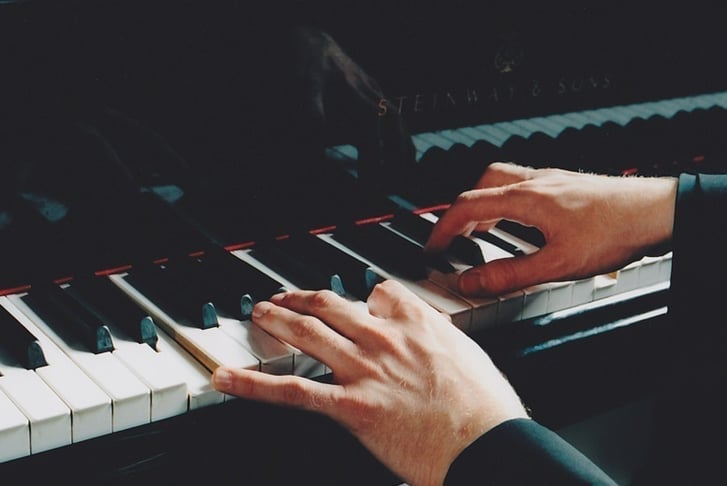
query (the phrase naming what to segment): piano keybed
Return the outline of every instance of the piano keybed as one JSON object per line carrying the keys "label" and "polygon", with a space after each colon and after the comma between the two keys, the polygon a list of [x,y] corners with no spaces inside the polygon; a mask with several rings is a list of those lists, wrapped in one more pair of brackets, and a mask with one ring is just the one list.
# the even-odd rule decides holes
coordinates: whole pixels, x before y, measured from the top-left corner
{"label": "piano keybed", "polygon": [[[350,300],[361,301],[378,280],[390,277],[401,281],[431,305],[450,316],[455,326],[472,335],[525,322],[544,326],[559,314],[663,292],[669,285],[671,254],[644,258],[614,273],[576,281],[546,283],[492,298],[461,297],[453,285],[459,272],[479,262],[535,251],[541,243],[500,224],[487,233],[459,239],[448,254],[437,261],[424,259],[420,250],[428,229],[443,207],[423,207],[416,193],[390,194],[390,199],[402,210],[365,220],[232,246],[224,250],[214,244],[197,253],[136,265],[88,277],[78,277],[54,283],[52,292],[64,295],[60,301],[33,297],[50,290],[41,286],[9,290],[0,299],[4,326],[24,327],[35,339],[25,350],[0,348],[0,462],[7,462],[159,421],[233,400],[210,388],[211,370],[223,363],[275,374],[290,373],[324,380],[331,371],[322,364],[250,324],[249,315],[253,303],[282,288],[329,288]],[[514,137],[531,138],[536,129],[555,139],[571,127],[582,129],[590,124],[629,124],[634,118],[669,117],[727,105],[727,93],[548,117],[414,135],[420,164],[426,164],[431,150],[450,151],[460,144],[473,147],[484,142],[503,150]],[[356,157],[350,146],[338,146],[328,152],[351,170]],[[23,365],[15,356],[42,350],[46,365]],[[76,317],[92,327],[96,342],[70,323]],[[109,349],[91,349],[100,342],[110,344]]]}
{"label": "piano keybed", "polygon": [[[190,314],[139,290],[133,283],[149,277],[147,288],[165,284],[142,271],[135,277],[133,266],[129,271],[96,277],[105,285],[109,280],[154,323],[156,342],[133,339],[129,332],[110,320],[96,323],[108,329],[113,348],[96,349],[80,339],[78,332],[61,325],[60,304],[31,298],[36,289],[3,296],[0,303],[19,326],[23,326],[36,338],[49,364],[32,368],[4,363],[0,371],[0,402],[5,410],[0,440],[3,462],[148,423],[230,399],[211,389],[209,379],[212,370],[222,363],[272,373],[291,373],[320,378],[329,371],[319,363],[255,327],[243,313],[247,294],[239,293],[237,310],[215,309],[215,295]],[[380,278],[397,278],[434,307],[450,316],[454,324],[469,333],[522,320],[532,319],[626,292],[650,292],[668,287],[670,256],[643,259],[616,273],[579,281],[543,284],[494,298],[463,298],[452,286],[456,273],[470,266],[452,255],[428,269],[417,251],[421,244],[396,225],[397,217],[361,224],[342,237],[334,231],[316,233],[313,237],[350,258],[349,265],[359,264],[361,280],[373,285]],[[257,258],[254,246],[230,252],[251,269],[262,272],[285,288],[299,287]],[[468,240],[480,247],[485,261],[512,256],[505,250],[474,236]],[[184,286],[207,270],[204,263],[189,264],[185,270],[174,275]],[[360,300],[346,290],[351,274],[328,281],[342,283],[341,287],[327,286],[353,300]],[[499,236],[522,245],[524,252],[533,248],[513,235],[497,229]],[[397,240],[408,252],[395,252],[394,260],[381,259],[392,251]],[[74,280],[57,287],[73,299]],[[427,222],[435,218],[431,212],[416,216]],[[187,299],[191,296],[178,292],[179,299]],[[251,288],[249,294],[256,295],[257,289]]]}

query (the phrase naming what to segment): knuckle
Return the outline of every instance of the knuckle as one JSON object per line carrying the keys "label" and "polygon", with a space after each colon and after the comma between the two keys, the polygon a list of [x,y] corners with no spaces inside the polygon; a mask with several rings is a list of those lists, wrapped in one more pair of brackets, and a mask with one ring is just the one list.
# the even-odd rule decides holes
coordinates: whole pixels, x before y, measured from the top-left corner
{"label": "knuckle", "polygon": [[477,194],[476,190],[467,190],[457,195],[453,204],[458,206],[466,204],[470,202],[476,198]]}
{"label": "knuckle", "polygon": [[318,291],[312,294],[310,300],[310,305],[313,311],[327,308],[334,304],[338,296],[332,291],[327,289]]}
{"label": "knuckle", "polygon": [[382,293],[386,294],[390,294],[394,292],[399,289],[401,284],[395,280],[389,279],[381,282],[377,285]]}
{"label": "knuckle", "polygon": [[281,389],[282,398],[285,403],[296,404],[300,404],[305,403],[308,399],[308,395],[305,389],[301,384],[301,383],[295,380],[291,380],[286,383]]}
{"label": "knuckle", "polygon": [[502,173],[506,171],[512,165],[508,162],[498,161],[493,161],[495,162],[491,162],[488,166],[487,171],[494,173]]}
{"label": "knuckle", "polygon": [[301,315],[291,319],[290,326],[292,332],[295,337],[301,340],[306,340],[312,337],[316,334],[316,327],[318,323],[317,319],[311,316]]}

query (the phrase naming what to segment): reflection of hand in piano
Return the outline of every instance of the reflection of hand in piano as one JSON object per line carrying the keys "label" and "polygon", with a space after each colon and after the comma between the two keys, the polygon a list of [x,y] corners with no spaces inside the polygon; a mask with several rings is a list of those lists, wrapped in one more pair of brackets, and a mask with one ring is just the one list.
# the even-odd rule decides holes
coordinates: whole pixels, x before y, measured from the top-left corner
{"label": "reflection of hand in piano", "polygon": [[[415,152],[414,146],[401,116],[396,110],[387,108],[384,94],[378,82],[348,56],[329,34],[309,27],[302,27],[295,30],[296,52],[294,65],[296,85],[301,90],[307,123],[302,124],[299,137],[329,138],[320,142],[331,144],[331,140],[349,140],[358,150],[361,175],[368,182],[380,184],[384,182],[396,182],[393,178],[406,176],[413,168]],[[385,169],[386,177],[382,176]]]}
{"label": "reflection of hand in piano", "polygon": [[455,235],[469,235],[474,231],[488,231],[499,221],[505,219],[536,227],[545,235],[546,244],[536,252],[514,258],[498,259],[464,272],[458,282],[459,290],[466,295],[497,295],[541,283],[583,278],[615,271],[634,261],[643,257],[670,240],[676,196],[676,179],[668,177],[658,178],[629,178],[575,173],[556,169],[532,169],[510,164],[493,163],[472,190],[461,194],[433,228],[427,247],[430,252],[441,251],[449,245]]}

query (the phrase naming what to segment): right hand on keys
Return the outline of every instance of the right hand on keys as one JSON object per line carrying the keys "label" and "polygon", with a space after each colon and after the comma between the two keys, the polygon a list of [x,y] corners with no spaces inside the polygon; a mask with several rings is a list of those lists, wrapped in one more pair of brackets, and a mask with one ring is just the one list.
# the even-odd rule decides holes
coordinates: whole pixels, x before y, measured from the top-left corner
{"label": "right hand on keys", "polygon": [[614,271],[646,255],[657,246],[663,248],[671,239],[676,199],[677,179],[672,177],[619,177],[571,172],[558,169],[535,169],[508,163],[496,162],[490,165],[473,189],[462,193],[434,226],[424,251],[435,252],[444,250],[456,235],[468,235],[473,231],[487,231],[503,218],[536,228],[543,233],[546,243],[540,250],[528,255],[495,260],[462,273],[458,282],[459,291],[466,295],[496,295],[541,283],[582,278]]}
{"label": "right hand on keys", "polygon": [[411,485],[441,485],[452,462],[466,446],[490,429],[510,419],[528,417],[515,392],[482,349],[448,320],[401,284],[393,280],[377,284],[364,307],[328,291],[293,291],[273,296],[270,302],[259,302],[253,310],[252,321],[272,334],[329,366],[333,372],[334,384],[327,384],[296,376],[279,376],[230,367],[219,367],[213,375],[213,384],[220,391],[242,397],[298,407],[330,416],[348,429],[380,460]]}

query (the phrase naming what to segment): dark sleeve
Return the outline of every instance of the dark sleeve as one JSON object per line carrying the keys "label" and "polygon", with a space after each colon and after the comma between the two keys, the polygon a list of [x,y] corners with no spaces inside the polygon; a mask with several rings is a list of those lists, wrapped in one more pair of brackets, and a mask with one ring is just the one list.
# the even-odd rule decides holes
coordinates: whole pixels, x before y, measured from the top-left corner
{"label": "dark sleeve", "polygon": [[617,484],[580,452],[552,431],[529,419],[515,419],[506,422],[487,432],[463,451],[451,466],[445,482],[445,486],[474,485],[524,485],[549,484],[565,486],[570,485],[613,485]]}
{"label": "dark sleeve", "polygon": [[633,485],[690,484],[710,484],[723,475],[724,459],[727,455],[727,416],[720,412],[727,407],[724,386],[727,381],[727,328],[724,324],[725,294],[724,276],[727,270],[727,175],[721,174],[680,174],[673,235],[673,257],[669,303],[670,327],[665,329],[660,338],[670,349],[676,350],[664,366],[667,371],[662,395],[657,403],[653,423],[653,433],[646,466]]}
{"label": "dark sleeve", "polygon": [[[674,293],[681,301],[671,310],[677,312],[680,322],[694,321],[695,311],[709,319],[722,314],[716,311],[724,307],[720,302],[724,287],[720,278],[719,285],[708,285],[708,275],[722,275],[727,268],[727,222],[727,174],[682,174],[679,179],[679,186],[673,235],[674,262],[671,281]],[[690,299],[691,304],[684,307],[682,297]]]}
{"label": "dark sleeve", "polygon": [[671,302],[669,308],[681,338],[680,342],[687,358],[691,360],[703,354],[705,350],[711,350],[710,354],[721,354],[726,347],[720,344],[727,336],[724,320],[724,276],[727,271],[727,196],[727,174],[681,174],[679,184],[673,234],[673,262],[671,278]]}

